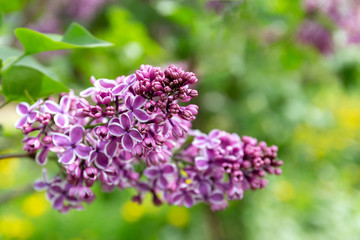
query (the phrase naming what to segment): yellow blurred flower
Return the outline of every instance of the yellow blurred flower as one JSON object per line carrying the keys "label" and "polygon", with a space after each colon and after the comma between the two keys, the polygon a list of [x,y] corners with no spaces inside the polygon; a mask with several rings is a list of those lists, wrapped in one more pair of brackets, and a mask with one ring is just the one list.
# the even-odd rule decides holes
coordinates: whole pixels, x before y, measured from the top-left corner
{"label": "yellow blurred flower", "polygon": [[0,233],[5,239],[7,238],[14,239],[25,239],[29,237],[33,233],[34,227],[29,220],[23,219],[20,218],[12,214],[8,214],[10,215],[5,215],[0,218]]}
{"label": "yellow blurred flower", "polygon": [[140,204],[131,201],[127,201],[122,207],[120,211],[121,214],[124,220],[130,222],[135,222],[139,220],[143,216],[145,212],[145,207],[142,205],[138,205]]}
{"label": "yellow blurred flower", "polygon": [[276,198],[280,201],[285,202],[289,201],[293,199],[295,195],[295,191],[293,186],[290,182],[286,181],[277,181],[274,186],[274,191],[273,189]]}
{"label": "yellow blurred flower", "polygon": [[170,224],[176,227],[180,227],[179,228],[186,226],[189,222],[189,213],[187,209],[182,207],[176,207],[174,206],[170,208],[167,214],[167,218]]}
{"label": "yellow blurred flower", "polygon": [[0,189],[5,189],[9,188],[13,186],[15,182],[14,180],[15,175],[14,175],[19,165],[19,159],[15,158],[10,158],[8,159],[4,159],[0,161],[0,179],[1,177],[0,185]]}
{"label": "yellow blurred flower", "polygon": [[45,195],[43,192],[41,193],[37,193],[33,194],[24,200],[23,204],[22,205],[22,209],[25,214],[30,217],[37,217],[45,213],[49,207],[49,202],[46,200]]}

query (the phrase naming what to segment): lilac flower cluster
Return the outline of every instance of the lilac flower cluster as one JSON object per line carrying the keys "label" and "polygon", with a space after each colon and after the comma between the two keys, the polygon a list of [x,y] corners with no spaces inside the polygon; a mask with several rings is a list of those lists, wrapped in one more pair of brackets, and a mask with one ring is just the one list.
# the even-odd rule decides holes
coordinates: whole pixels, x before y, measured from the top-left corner
{"label": "lilac flower cluster", "polygon": [[30,153],[36,153],[35,159],[38,164],[45,165],[49,159],[57,159],[61,170],[60,174],[49,180],[45,169],[43,179],[35,182],[35,189],[39,190],[46,189],[48,198],[54,208],[62,212],[72,209],[81,209],[83,202],[91,203],[96,197],[90,188],[98,181],[105,191],[110,191],[117,187],[121,189],[130,188],[136,189],[137,193],[132,199],[140,203],[147,192],[153,196],[154,204],[159,205],[165,202],[176,205],[190,207],[199,202],[206,202],[215,210],[227,208],[227,200],[241,199],[245,190],[263,188],[267,185],[266,174],[281,174],[282,161],[277,160],[277,146],[268,147],[264,142],[258,143],[256,139],[227,133],[219,130],[214,130],[207,135],[198,131],[191,130],[191,124],[199,110],[195,104],[185,104],[199,93],[189,86],[197,82],[196,75],[171,65],[163,71],[158,67],[143,65],[134,74],[119,77],[114,80],[90,78],[93,86],[81,92],[79,98],[71,90],[69,94],[61,94],[58,103],[53,99],[39,100],[31,106],[26,103],[20,103],[17,107],[17,112],[23,117],[15,124],[24,134],[24,149]]}
{"label": "lilac flower cluster", "polygon": [[331,31],[315,18],[319,14],[326,15],[336,26],[346,34],[348,43],[360,43],[360,0],[303,0],[303,7],[307,14],[307,18],[301,26],[299,33],[299,38],[302,42],[313,45],[315,47],[324,54],[328,54],[333,52],[333,39],[331,35]]}

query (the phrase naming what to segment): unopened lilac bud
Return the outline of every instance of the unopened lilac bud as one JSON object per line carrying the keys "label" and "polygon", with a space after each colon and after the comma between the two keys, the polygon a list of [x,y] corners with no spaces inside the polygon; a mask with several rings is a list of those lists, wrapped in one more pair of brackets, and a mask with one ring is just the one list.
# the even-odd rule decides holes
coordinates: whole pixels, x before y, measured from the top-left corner
{"label": "unopened lilac bud", "polygon": [[90,110],[89,115],[91,118],[100,118],[102,115],[102,108],[100,106],[96,105],[97,106],[90,106]]}
{"label": "unopened lilac bud", "polygon": [[42,141],[45,145],[49,145],[53,143],[52,140],[52,136],[46,135],[48,136],[44,136],[42,140]]}
{"label": "unopened lilac bud", "polygon": [[152,89],[154,92],[159,91],[161,91],[163,88],[161,83],[159,82],[153,82],[152,85]]}
{"label": "unopened lilac bud", "polygon": [[138,126],[138,129],[141,134],[145,134],[149,131],[149,127],[148,125],[144,123],[140,123]]}
{"label": "unopened lilac bud", "polygon": [[115,112],[115,108],[112,106],[107,106],[105,110],[105,112],[106,116],[112,118],[114,116]]}
{"label": "unopened lilac bud", "polygon": [[95,134],[100,138],[98,139],[105,140],[109,138],[109,132],[107,127],[105,126],[100,126],[96,128],[95,129]]}
{"label": "unopened lilac bud", "polygon": [[274,173],[277,175],[281,175],[282,174],[282,170],[278,168],[276,169],[275,169]]}
{"label": "unopened lilac bud", "polygon": [[252,165],[251,162],[246,160],[247,161],[243,161],[242,163],[242,167],[245,169],[249,169]]}
{"label": "unopened lilac bud", "polygon": [[230,174],[232,171],[232,166],[233,168],[232,164],[228,163],[223,163],[222,166],[223,173],[224,172],[228,174]]}
{"label": "unopened lilac bud", "polygon": [[244,177],[244,175],[242,171],[238,170],[237,170],[233,172],[233,180],[235,181],[239,181],[237,182],[242,181],[243,181]]}
{"label": "unopened lilac bud", "polygon": [[180,107],[178,104],[171,104],[169,108],[169,112],[175,114],[179,113]]}
{"label": "unopened lilac bud", "polygon": [[193,115],[191,111],[187,110],[183,110],[185,111],[182,111],[180,115],[183,119],[188,120],[188,121],[192,119]]}
{"label": "unopened lilac bud", "polygon": [[83,172],[83,176],[85,180],[86,185],[89,187],[91,187],[93,184],[98,178],[98,170],[96,168],[92,167],[90,167],[86,168]]}
{"label": "unopened lilac bud", "polygon": [[188,94],[189,96],[193,97],[197,97],[198,95],[198,91],[193,89],[189,91]]}
{"label": "unopened lilac bud", "polygon": [[96,93],[95,97],[98,103],[102,104],[107,105],[112,101],[113,95],[111,92],[112,91],[100,91]]}
{"label": "unopened lilac bud", "polygon": [[143,141],[143,144],[147,147],[154,147],[154,145],[152,144],[154,144],[152,139],[150,137],[146,137]]}
{"label": "unopened lilac bud", "polygon": [[27,123],[25,123],[22,127],[22,132],[26,135],[30,133],[34,130],[31,126],[32,125],[30,125]]}
{"label": "unopened lilac bud", "polygon": [[156,135],[154,138],[155,143],[160,146],[165,142],[165,141],[164,137],[160,135]]}
{"label": "unopened lilac bud", "polygon": [[41,143],[38,138],[29,138],[26,142],[26,143],[23,148],[23,150],[24,150],[30,153],[34,152],[40,148],[41,147]]}
{"label": "unopened lilac bud", "polygon": [[186,93],[181,93],[178,95],[179,99],[184,100],[188,97],[187,96]]}
{"label": "unopened lilac bud", "polygon": [[168,94],[171,93],[172,89],[168,86],[165,86],[164,88],[164,92]]}
{"label": "unopened lilac bud", "polygon": [[194,116],[196,116],[198,113],[198,109],[200,108],[196,105],[194,104],[190,104],[185,108],[190,111],[191,111]]}

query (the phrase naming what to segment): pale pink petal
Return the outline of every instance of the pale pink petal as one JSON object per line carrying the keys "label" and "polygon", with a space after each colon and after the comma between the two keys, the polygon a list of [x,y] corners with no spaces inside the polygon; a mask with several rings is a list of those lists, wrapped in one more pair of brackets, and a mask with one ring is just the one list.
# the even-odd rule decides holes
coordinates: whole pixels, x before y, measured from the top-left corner
{"label": "pale pink petal", "polygon": [[110,124],[108,127],[110,133],[115,136],[121,136],[127,131],[123,129],[120,124],[113,123],[115,124]]}
{"label": "pale pink petal", "polygon": [[82,144],[78,144],[75,149],[75,152],[78,157],[84,159],[88,158],[91,150],[91,148]]}
{"label": "pale pink petal", "polygon": [[71,149],[67,149],[60,158],[59,161],[61,163],[66,164],[70,164],[74,162],[76,158],[76,156],[74,150],[70,148]]}
{"label": "pale pink petal", "polygon": [[75,144],[81,141],[83,137],[84,132],[84,128],[81,126],[74,126],[70,131],[70,142],[73,144]]}
{"label": "pale pink petal", "polygon": [[63,134],[59,133],[55,133],[52,135],[53,141],[53,143],[57,146],[66,147],[71,145],[69,137]]}
{"label": "pale pink petal", "polygon": [[16,111],[18,115],[27,115],[29,111],[29,107],[30,108],[29,104],[25,102],[22,102],[18,104],[16,108]]}
{"label": "pale pink petal", "polygon": [[60,106],[56,103],[50,100],[46,100],[48,101],[45,101],[44,105],[46,112],[53,114],[55,114],[60,112]]}
{"label": "pale pink petal", "polygon": [[60,114],[56,114],[54,118],[55,123],[58,127],[62,128],[66,128],[68,126],[69,122],[69,121],[68,117],[63,114],[58,113]]}
{"label": "pale pink petal", "polygon": [[80,96],[83,97],[87,97],[91,95],[95,92],[95,88],[93,87],[89,87],[91,88],[88,88],[80,92]]}

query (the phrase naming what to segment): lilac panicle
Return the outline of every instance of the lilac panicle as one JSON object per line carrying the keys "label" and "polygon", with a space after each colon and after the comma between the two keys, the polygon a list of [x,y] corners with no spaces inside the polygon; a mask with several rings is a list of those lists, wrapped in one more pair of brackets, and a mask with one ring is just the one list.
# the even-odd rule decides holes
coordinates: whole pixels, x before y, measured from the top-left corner
{"label": "lilac panicle", "polygon": [[30,153],[36,153],[36,162],[42,166],[56,156],[58,163],[64,171],[65,177],[56,176],[49,180],[45,169],[42,180],[37,180],[34,186],[36,190],[46,190],[47,197],[54,208],[64,213],[72,209],[83,209],[83,203],[90,203],[96,198],[90,187],[99,181],[104,191],[111,191],[116,188],[133,188],[138,192],[132,199],[140,203],[146,194],[151,194],[155,205],[165,203],[188,207],[204,202],[210,205],[212,210],[220,210],[228,207],[228,201],[242,199],[246,190],[262,189],[267,185],[266,174],[281,174],[282,161],[277,160],[277,146],[269,146],[250,137],[241,137],[216,129],[207,134],[191,129],[191,123],[198,113],[198,106],[186,103],[199,94],[190,86],[198,81],[194,73],[185,71],[172,65],[164,70],[148,65],[143,65],[134,74],[119,77],[114,80],[90,78],[93,86],[81,92],[81,97],[76,96],[72,91],[68,94],[61,94],[58,102],[52,99],[40,100],[32,106],[26,103],[20,103],[16,111],[23,117],[15,124],[24,134],[24,149]]}

